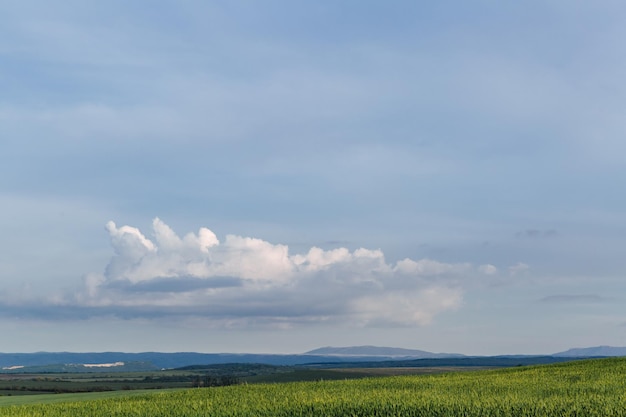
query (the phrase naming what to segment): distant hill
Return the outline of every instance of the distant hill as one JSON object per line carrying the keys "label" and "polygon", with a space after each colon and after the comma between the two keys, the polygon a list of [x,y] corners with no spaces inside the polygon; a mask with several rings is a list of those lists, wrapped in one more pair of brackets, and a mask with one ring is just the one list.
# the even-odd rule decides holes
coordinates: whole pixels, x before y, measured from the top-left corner
{"label": "distant hill", "polygon": [[[135,366],[140,363],[145,367],[153,367],[157,369],[166,369],[177,368],[195,365],[206,365],[236,363],[253,363],[273,365],[299,365],[322,362],[327,363],[359,362],[370,361],[392,360],[396,358],[406,358],[406,356],[352,355],[278,354],[248,354],[180,352],[173,353],[151,352],[136,353],[110,352],[75,353],[71,352],[38,352],[36,353],[0,353],[0,373],[11,372],[16,372],[20,369],[29,368],[23,371],[33,372],[34,367],[42,367],[54,365],[53,369],[76,369],[87,368],[95,371],[105,369],[110,372],[127,370],[130,365]],[[80,365],[97,365],[110,364],[124,361],[127,369],[123,366],[101,367],[96,366],[86,367]]]}
{"label": "distant hill", "polygon": [[312,350],[305,353],[307,355],[343,356],[362,356],[383,357],[394,358],[398,357],[407,358],[437,358],[460,357],[465,356],[460,354],[436,353],[421,350],[390,347],[366,346],[352,346],[350,347],[324,347]]}
{"label": "distant hill", "polygon": [[[512,356],[480,357],[468,357],[462,354],[436,353],[421,350],[390,347],[364,346],[352,346],[350,347],[323,347],[301,354],[247,354],[180,352],[173,353],[153,352],[134,353],[112,352],[75,353],[69,352],[7,353],[0,353],[0,373],[39,372],[114,372],[156,369],[168,369],[199,365],[234,364],[261,364],[281,366],[320,364],[331,364],[351,366],[355,363],[382,363],[383,361],[399,363],[415,360],[423,362],[409,364],[405,366],[425,366],[427,362],[432,366],[445,366],[458,363],[468,364],[489,363],[493,365],[501,362],[506,363],[526,364],[526,360],[533,363],[551,362],[552,360],[539,357]],[[551,355],[554,358],[576,358],[610,356],[626,356],[626,347],[600,346],[596,347],[572,349]]]}
{"label": "distant hill", "polygon": [[553,354],[553,356],[564,357],[596,357],[603,356],[607,357],[616,356],[626,356],[626,347],[596,346],[598,347],[578,348],[573,348],[566,351]]}

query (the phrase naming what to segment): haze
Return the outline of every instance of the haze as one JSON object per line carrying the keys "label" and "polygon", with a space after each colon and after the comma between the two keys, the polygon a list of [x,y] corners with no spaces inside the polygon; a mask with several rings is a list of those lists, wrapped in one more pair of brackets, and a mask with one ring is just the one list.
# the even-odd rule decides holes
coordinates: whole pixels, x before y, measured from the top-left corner
{"label": "haze", "polygon": [[321,346],[379,345],[468,354],[550,353],[581,346],[626,345],[625,269],[626,203],[624,195],[626,33],[626,6],[620,2],[354,1],[261,1],[47,2],[34,0],[0,4],[0,328],[3,352],[85,351],[303,352]]}

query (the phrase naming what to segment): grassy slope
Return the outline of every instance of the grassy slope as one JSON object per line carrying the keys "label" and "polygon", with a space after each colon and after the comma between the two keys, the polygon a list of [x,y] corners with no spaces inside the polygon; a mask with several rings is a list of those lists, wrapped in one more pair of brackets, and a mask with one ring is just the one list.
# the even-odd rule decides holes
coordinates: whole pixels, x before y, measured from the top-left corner
{"label": "grassy slope", "polygon": [[[88,401],[115,398],[125,399],[137,395],[154,394],[156,390],[135,390],[131,391],[114,391],[64,394],[19,395],[15,396],[6,396],[0,397],[0,407],[4,406],[42,404],[47,404],[82,401]],[[158,390],[159,393],[175,391],[174,388],[169,390]]]}
{"label": "grassy slope", "polygon": [[65,398],[70,401],[86,398],[107,398],[102,400],[17,407],[0,407],[0,416],[37,416],[43,413],[50,417],[83,415],[98,416],[123,416],[132,410],[132,416],[174,415],[194,417],[203,415],[222,416],[290,416],[294,415],[317,416],[369,415],[390,416],[413,415],[417,416],[454,415],[479,416],[489,415],[512,416],[626,416],[626,358],[583,361],[555,365],[524,367],[492,371],[465,372],[422,376],[403,376],[354,380],[250,385],[205,389],[180,390],[163,393],[117,393],[121,397],[114,398],[108,393],[86,395],[105,395],[101,397],[74,396]]}

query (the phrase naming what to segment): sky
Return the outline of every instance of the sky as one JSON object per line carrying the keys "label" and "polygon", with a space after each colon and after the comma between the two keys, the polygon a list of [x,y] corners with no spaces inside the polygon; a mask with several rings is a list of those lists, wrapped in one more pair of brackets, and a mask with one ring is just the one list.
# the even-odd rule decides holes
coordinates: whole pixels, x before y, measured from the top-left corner
{"label": "sky", "polygon": [[626,4],[616,1],[329,1],[74,1],[20,0],[0,3],[0,351],[166,351],[299,353],[323,346],[379,345],[478,355],[555,353],[569,348],[603,345],[626,346],[626,164],[626,42]]}

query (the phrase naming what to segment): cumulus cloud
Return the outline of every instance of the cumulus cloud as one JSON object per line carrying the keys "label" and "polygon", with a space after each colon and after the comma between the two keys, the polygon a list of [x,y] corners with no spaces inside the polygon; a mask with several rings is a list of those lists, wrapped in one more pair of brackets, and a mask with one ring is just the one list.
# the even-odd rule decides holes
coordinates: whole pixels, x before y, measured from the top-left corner
{"label": "cumulus cloud", "polygon": [[459,308],[462,302],[461,279],[474,274],[494,274],[497,270],[492,264],[475,267],[468,263],[451,264],[429,259],[414,260],[407,258],[394,263],[388,263],[382,250],[337,248],[329,250],[313,247],[304,253],[290,254],[288,246],[256,238],[228,235],[221,240],[207,227],[181,237],[157,217],[153,222],[151,235],[147,236],[135,227],[117,225],[112,221],[105,224],[114,253],[103,273],[92,273],[85,276],[82,288],[51,301],[38,300],[38,306],[30,309],[35,316],[48,309],[52,316],[86,316],[113,315],[126,318],[187,317],[202,317],[224,326],[275,325],[283,327],[307,322],[340,321],[365,326],[388,325],[408,326],[429,324],[437,314]]}

